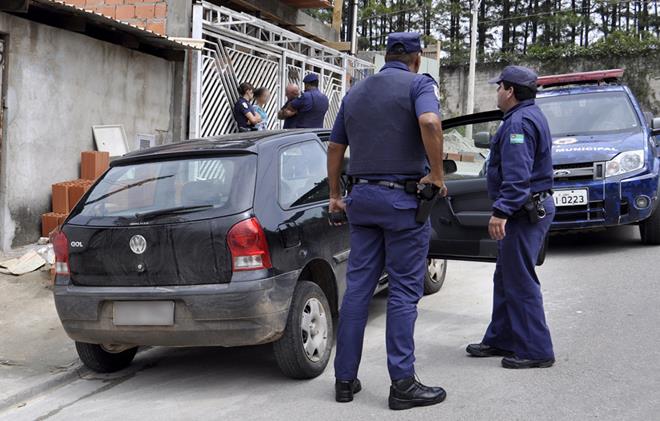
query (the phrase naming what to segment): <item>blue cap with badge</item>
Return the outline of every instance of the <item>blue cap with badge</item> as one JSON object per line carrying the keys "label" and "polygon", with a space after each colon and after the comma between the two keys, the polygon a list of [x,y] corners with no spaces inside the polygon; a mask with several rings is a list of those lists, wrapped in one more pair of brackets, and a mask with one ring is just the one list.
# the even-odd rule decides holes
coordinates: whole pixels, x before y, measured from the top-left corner
{"label": "blue cap with badge", "polygon": [[412,53],[422,51],[420,39],[420,33],[414,32],[395,32],[388,35],[386,50],[389,53]]}
{"label": "blue cap with badge", "polygon": [[303,83],[310,83],[316,81],[318,81],[318,75],[314,73],[310,73],[306,75],[303,80]]}
{"label": "blue cap with badge", "polygon": [[505,67],[499,76],[490,80],[489,83],[494,84],[498,84],[504,81],[514,84],[523,86],[535,90],[537,89],[537,79],[538,77],[535,71],[523,66],[512,65]]}

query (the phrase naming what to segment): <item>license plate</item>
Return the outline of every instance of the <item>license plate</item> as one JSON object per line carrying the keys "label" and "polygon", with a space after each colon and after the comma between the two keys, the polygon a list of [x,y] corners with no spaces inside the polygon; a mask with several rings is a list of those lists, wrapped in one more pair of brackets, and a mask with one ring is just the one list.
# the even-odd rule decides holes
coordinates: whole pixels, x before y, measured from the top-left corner
{"label": "license plate", "polygon": [[588,203],[588,189],[577,189],[575,190],[561,190],[555,191],[553,195],[554,199],[555,206],[559,207],[576,206],[586,206]]}
{"label": "license plate", "polygon": [[117,301],[113,303],[113,324],[119,326],[169,326],[174,324],[174,309],[175,305],[174,301]]}

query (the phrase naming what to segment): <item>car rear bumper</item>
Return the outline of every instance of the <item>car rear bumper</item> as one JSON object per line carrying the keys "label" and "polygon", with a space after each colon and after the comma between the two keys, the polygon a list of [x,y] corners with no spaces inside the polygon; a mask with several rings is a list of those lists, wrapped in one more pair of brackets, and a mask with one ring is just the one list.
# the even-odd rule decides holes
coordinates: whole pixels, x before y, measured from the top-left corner
{"label": "car rear bumper", "polygon": [[[215,284],[188,286],[146,287],[94,287],[76,286],[58,276],[54,292],[56,308],[64,329],[73,340],[90,343],[165,346],[237,346],[261,344],[277,340],[285,329],[290,303],[299,273],[295,271],[269,278],[251,281],[238,281],[225,284]],[[115,326],[113,322],[113,301],[174,301],[174,326]]]}
{"label": "car rear bumper", "polygon": [[[551,227],[552,231],[563,230],[574,230],[607,227],[636,223],[647,219],[656,207],[658,200],[658,188],[659,178],[657,174],[650,173],[636,177],[613,181],[593,181],[576,183],[560,182],[555,182],[554,190],[573,189],[589,189],[589,205],[581,207],[557,207],[555,218]],[[643,209],[637,207],[635,201],[639,196],[645,196],[650,200],[650,205]]]}

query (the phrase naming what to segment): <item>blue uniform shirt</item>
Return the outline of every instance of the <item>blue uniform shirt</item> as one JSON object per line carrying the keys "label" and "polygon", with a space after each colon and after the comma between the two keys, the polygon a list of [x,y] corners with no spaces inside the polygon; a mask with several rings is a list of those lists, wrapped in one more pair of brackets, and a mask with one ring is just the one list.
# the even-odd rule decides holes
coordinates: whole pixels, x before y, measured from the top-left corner
{"label": "blue uniform shirt", "polygon": [[491,143],[487,177],[489,198],[494,201],[492,210],[496,216],[507,217],[520,210],[534,193],[551,190],[553,183],[553,172],[551,154],[551,148],[552,140],[546,118],[533,99],[522,101],[505,114],[501,125]]}
{"label": "blue uniform shirt", "polygon": [[296,127],[301,128],[322,128],[325,115],[328,109],[329,103],[328,99],[319,89],[314,87],[305,91],[301,96],[290,102],[291,107],[297,110],[297,115]]}
{"label": "blue uniform shirt", "polygon": [[234,107],[233,114],[239,128],[253,128],[254,126],[250,125],[248,120],[246,114],[250,112],[256,114],[252,106],[245,98],[241,97],[235,104]]}
{"label": "blue uniform shirt", "polygon": [[[410,99],[414,106],[415,113],[418,118],[425,113],[430,112],[441,116],[438,85],[430,75],[426,74],[422,74],[417,76],[411,85],[410,90]],[[330,141],[338,144],[349,145],[349,141],[344,122],[344,102],[343,99],[331,133]],[[385,64],[379,72],[392,72],[409,71],[408,66],[401,62],[397,61],[393,61]],[[364,178],[392,181],[399,181],[414,178],[409,175],[372,175]],[[387,116],[382,116],[382,118],[387,118]],[[419,174],[420,177],[425,174]],[[350,91],[346,95],[350,95]]]}

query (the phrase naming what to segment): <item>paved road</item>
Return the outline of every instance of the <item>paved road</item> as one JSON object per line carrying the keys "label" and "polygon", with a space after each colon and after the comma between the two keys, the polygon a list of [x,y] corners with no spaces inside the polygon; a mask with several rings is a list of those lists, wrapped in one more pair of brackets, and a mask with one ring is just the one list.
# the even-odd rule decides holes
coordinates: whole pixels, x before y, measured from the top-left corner
{"label": "paved road", "polygon": [[644,247],[639,242],[637,229],[630,227],[602,233],[553,237],[547,262],[540,270],[549,322],[554,335],[557,363],[552,369],[515,371],[500,368],[498,359],[471,359],[464,354],[465,343],[480,339],[489,319],[492,264],[451,262],[445,287],[436,295],[422,300],[417,327],[417,369],[423,381],[442,385],[448,390],[448,401],[437,406],[397,412],[387,410],[388,382],[384,346],[386,294],[375,297],[370,315],[361,373],[364,389],[351,404],[336,404],[333,399],[333,369],[313,381],[292,381],[281,376],[267,346],[236,349],[151,349],[139,354],[132,368],[113,376],[90,375],[48,393],[0,415],[8,419],[72,420],[77,419],[111,420],[122,418],[146,420],[189,419],[257,420],[357,420],[380,419],[449,420],[660,420],[660,347],[657,342],[660,331],[660,247]]}

